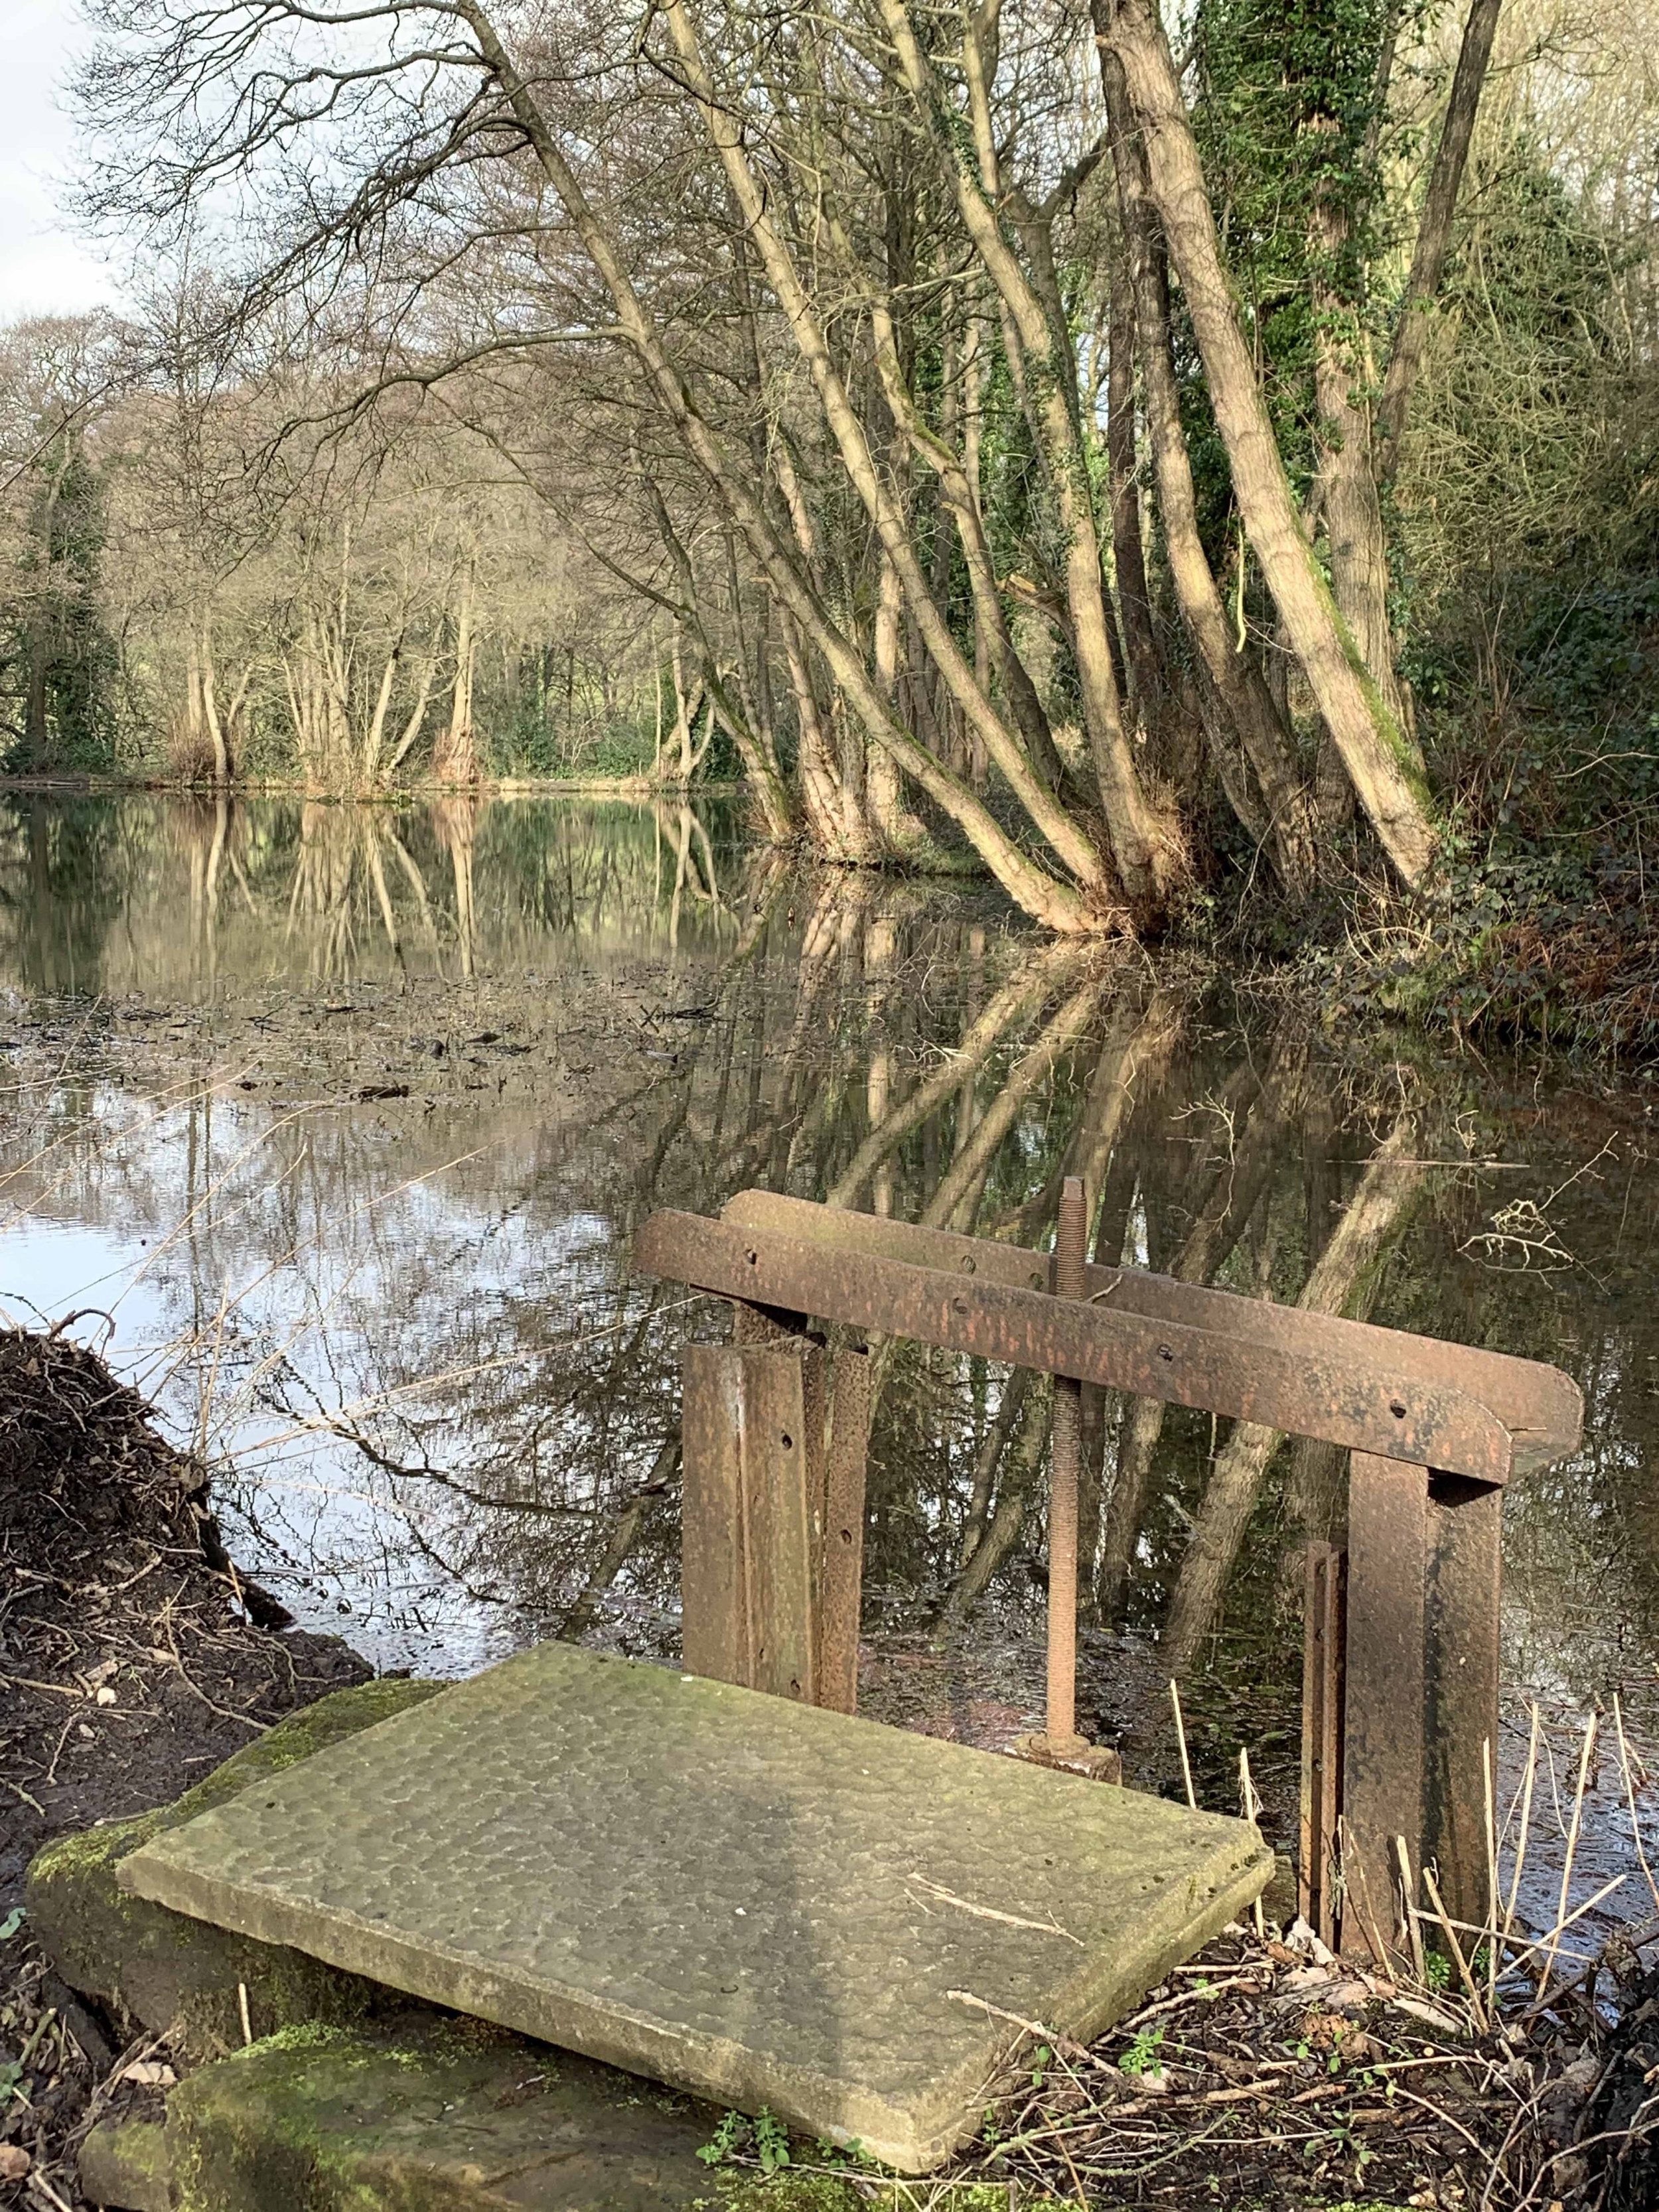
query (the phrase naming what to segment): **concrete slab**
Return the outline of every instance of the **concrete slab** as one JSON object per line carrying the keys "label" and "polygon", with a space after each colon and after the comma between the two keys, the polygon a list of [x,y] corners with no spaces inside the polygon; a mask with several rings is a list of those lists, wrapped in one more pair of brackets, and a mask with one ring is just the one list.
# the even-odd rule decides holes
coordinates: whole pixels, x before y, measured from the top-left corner
{"label": "concrete slab", "polygon": [[934,2167],[978,2121],[986,2091],[1030,2021],[1084,2039],[1099,2032],[1261,1890],[1273,1862],[1255,1831],[1231,1819],[714,1681],[548,1643],[337,1746],[149,1844],[122,1862],[119,1881],[139,1896],[751,2112],[761,2109],[915,2172]]}

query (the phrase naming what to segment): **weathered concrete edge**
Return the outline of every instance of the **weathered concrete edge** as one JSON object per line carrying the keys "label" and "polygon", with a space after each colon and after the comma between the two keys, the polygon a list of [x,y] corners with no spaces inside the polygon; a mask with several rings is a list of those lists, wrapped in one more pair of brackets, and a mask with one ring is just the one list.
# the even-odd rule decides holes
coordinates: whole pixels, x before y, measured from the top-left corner
{"label": "weathered concrete edge", "polygon": [[[124,1861],[118,1879],[136,1895],[270,1943],[299,1948],[340,1969],[635,2074],[653,2075],[687,2094],[753,2112],[764,2105],[788,2124],[862,2149],[905,2174],[933,2172],[975,2129],[983,2104],[1022,2039],[1022,2031],[987,2012],[982,2050],[941,2081],[924,2103],[907,2107],[808,2069],[791,2066],[731,2040],[675,2032],[652,2017],[609,2002],[598,2008],[585,1990],[549,1983],[536,1990],[460,1951],[401,1937],[344,1911],[322,1917],[276,1892],[216,1881],[163,1858]],[[1066,1989],[1048,2027],[1085,2041],[1120,2019],[1173,1965],[1191,1955],[1264,1890],[1273,1872],[1273,1854],[1257,1837],[1239,1864],[1236,1840],[1221,1841],[1209,1868],[1189,1875],[1179,1928],[1153,1927],[1143,1942],[1112,1958],[1103,1991],[1100,1967],[1083,1970]],[[1171,1897],[1160,1900],[1162,1918],[1175,1906]],[[1199,1896],[1207,1875],[1209,1902]]]}
{"label": "weathered concrete edge", "polygon": [[72,1989],[97,1997],[158,2033],[166,2030],[192,2059],[208,2059],[240,2046],[244,2038],[236,1986],[244,1983],[259,2032],[307,2016],[338,2020],[362,2014],[374,1999],[371,1986],[293,1948],[265,1946],[210,1924],[196,1924],[128,1892],[117,1878],[123,1861],[161,1834],[190,1822],[328,1746],[394,1717],[439,1693],[447,1685],[388,1676],[343,1688],[284,1717],[168,1805],[89,1828],[67,1831],[43,1844],[26,1872],[25,1900],[32,1926],[58,1972]]}

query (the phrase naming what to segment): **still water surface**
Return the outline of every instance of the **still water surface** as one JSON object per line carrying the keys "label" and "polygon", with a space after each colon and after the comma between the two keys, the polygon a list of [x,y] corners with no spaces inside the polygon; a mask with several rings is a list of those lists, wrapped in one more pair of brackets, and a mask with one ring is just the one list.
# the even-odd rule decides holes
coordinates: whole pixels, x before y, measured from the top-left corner
{"label": "still water surface", "polygon": [[[1575,1460],[1510,1486],[1506,1508],[1505,1668],[1511,1735],[1534,1698],[1564,1732],[1597,1703],[1659,1740],[1659,1498],[1650,1472],[1659,1417],[1659,1163],[1642,1105],[1558,1069],[1432,1056],[1125,953],[1092,972],[1042,950],[988,892],[789,871],[744,847],[734,815],[565,799],[390,808],[13,797],[0,811],[0,981],[11,1077],[0,1122],[0,1304],[16,1321],[92,1308],[76,1324],[155,1394],[172,1429],[214,1459],[218,1505],[234,1559],[307,1625],[337,1629],[378,1664],[459,1674],[550,1633],[658,1657],[677,1647],[678,1358],[687,1338],[724,1334],[724,1310],[630,1273],[631,1231],[659,1204],[708,1212],[750,1184],[1045,1246],[1063,1174],[1089,1177],[1097,1255],[1294,1301],[1316,1264],[1352,1314],[1561,1364],[1586,1392],[1587,1440]],[[1251,1456],[1207,1418],[1092,1396],[1086,1412],[1085,1711],[1153,1783],[1169,1778],[1158,1706],[1176,1647],[1210,1802],[1229,1802],[1238,1745],[1248,1744],[1282,1832],[1294,1784],[1302,1545],[1341,1526],[1341,1468],[1316,1447]],[[904,1346],[886,1353],[872,1454],[863,1709],[987,1744],[1003,1743],[1040,1710],[1046,1407],[1042,1390],[977,1362]],[[1632,1825],[1610,1761],[1583,1880],[1627,1858]]]}

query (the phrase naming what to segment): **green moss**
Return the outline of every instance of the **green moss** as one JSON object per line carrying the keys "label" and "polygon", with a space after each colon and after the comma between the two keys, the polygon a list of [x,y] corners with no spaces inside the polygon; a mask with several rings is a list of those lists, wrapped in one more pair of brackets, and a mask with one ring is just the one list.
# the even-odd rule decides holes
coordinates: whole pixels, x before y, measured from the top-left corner
{"label": "green moss", "polygon": [[[708,2132],[708,2112],[647,2094],[643,2082],[477,2021],[415,2010],[375,2028],[294,2027],[191,2075],[170,2094],[167,2131],[178,2212],[500,2212],[502,2177],[512,2176],[511,2202],[523,2212],[679,2212],[714,2191],[695,2150]],[[815,2193],[735,2197],[736,2212],[853,2212],[856,2202],[837,2184]]]}
{"label": "green moss", "polygon": [[[724,2180],[717,2193],[706,2201],[719,2212],[859,2212],[870,2200],[836,2177],[822,2174],[801,2174],[787,2172],[769,2175]],[[1001,2212],[1006,2212],[1006,2191],[1000,2191]]]}
{"label": "green moss", "polygon": [[338,2051],[353,2046],[353,2039],[341,2027],[312,2019],[290,2023],[235,2054],[226,2063],[247,2062],[249,2051],[263,2055],[273,2052],[289,2054],[304,2051]]}
{"label": "green moss", "polygon": [[131,2207],[131,2212],[172,2212],[172,2156],[162,2125],[137,2119],[117,2123],[106,2122],[93,2129],[83,2142],[78,2159],[82,2193],[94,2203]]}
{"label": "green moss", "polygon": [[243,2044],[239,1985],[245,1990],[255,2033],[300,2022],[338,2022],[362,2017],[380,1998],[376,1985],[288,1948],[230,1934],[130,1895],[118,1885],[119,1863],[151,1838],[232,1798],[247,1787],[434,1695],[442,1685],[392,1678],[340,1691],[285,1720],[238,1753],[171,1806],[60,1838],[43,1848],[28,1871],[26,1899],[32,1926],[64,1980],[154,2032],[169,2033],[180,2054],[196,2059],[216,2057]]}
{"label": "green moss", "polygon": [[171,1829],[237,1796],[252,1784],[281,1772],[316,1753],[428,1700],[447,1686],[443,1683],[394,1677],[374,1680],[336,1692],[285,1718],[230,1758],[156,1817],[161,1829]]}

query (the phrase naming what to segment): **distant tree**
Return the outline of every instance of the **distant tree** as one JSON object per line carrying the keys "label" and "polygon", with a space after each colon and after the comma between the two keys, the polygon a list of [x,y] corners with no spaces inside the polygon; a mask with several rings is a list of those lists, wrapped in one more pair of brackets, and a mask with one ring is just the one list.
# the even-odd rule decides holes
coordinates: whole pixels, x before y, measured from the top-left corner
{"label": "distant tree", "polygon": [[90,442],[112,381],[106,331],[91,321],[54,320],[20,327],[0,347],[0,468],[3,468],[4,560],[0,568],[0,697],[4,764],[11,772],[106,769],[113,765],[117,654],[102,618],[101,567],[106,541],[106,485]]}

